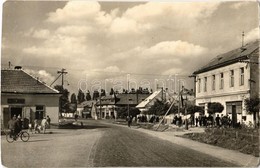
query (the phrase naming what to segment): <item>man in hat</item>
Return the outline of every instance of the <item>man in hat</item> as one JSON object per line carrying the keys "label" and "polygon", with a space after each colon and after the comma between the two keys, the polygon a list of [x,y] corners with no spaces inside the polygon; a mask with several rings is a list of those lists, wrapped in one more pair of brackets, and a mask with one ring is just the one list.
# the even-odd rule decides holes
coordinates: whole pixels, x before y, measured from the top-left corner
{"label": "man in hat", "polygon": [[15,128],[16,119],[16,115],[14,115],[8,122],[8,128],[10,131],[10,138],[13,134],[13,139],[16,139],[16,135],[14,130]]}
{"label": "man in hat", "polygon": [[14,130],[14,134],[17,135],[22,129],[22,123],[20,115],[19,114],[16,120],[15,119]]}

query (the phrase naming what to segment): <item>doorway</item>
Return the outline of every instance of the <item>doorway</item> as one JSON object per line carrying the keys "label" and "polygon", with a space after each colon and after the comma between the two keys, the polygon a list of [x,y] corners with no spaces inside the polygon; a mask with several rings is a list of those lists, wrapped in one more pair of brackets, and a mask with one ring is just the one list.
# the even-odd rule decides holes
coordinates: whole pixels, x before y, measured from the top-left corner
{"label": "doorway", "polygon": [[22,107],[11,107],[11,119],[15,114],[17,118],[20,114],[20,117],[22,117]]}
{"label": "doorway", "polygon": [[237,118],[236,105],[232,105],[232,126],[235,127],[237,123]]}

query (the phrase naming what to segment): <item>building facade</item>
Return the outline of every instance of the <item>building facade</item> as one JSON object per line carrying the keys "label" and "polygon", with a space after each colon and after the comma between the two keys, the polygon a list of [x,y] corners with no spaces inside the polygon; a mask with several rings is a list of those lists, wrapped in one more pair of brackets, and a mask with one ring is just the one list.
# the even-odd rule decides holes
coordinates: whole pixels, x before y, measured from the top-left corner
{"label": "building facade", "polygon": [[40,120],[48,115],[51,119],[51,123],[58,123],[59,115],[59,99],[60,95],[58,91],[48,86],[42,82],[28,74],[21,69],[10,69],[6,70],[1,70],[1,124],[2,128],[6,127],[8,122],[14,115],[19,116],[23,119],[27,119],[28,122],[32,122],[36,119]]}
{"label": "building facade", "polygon": [[242,48],[239,48],[218,56],[211,61],[206,65],[193,73],[195,77],[196,95],[196,105],[204,107],[206,116],[208,109],[208,103],[213,102],[217,102],[221,103],[224,107],[222,114],[227,115],[231,118],[233,123],[246,123],[253,122],[253,115],[250,115],[245,109],[245,99],[250,98],[259,97],[259,68],[258,64],[259,60],[259,42],[255,41],[248,44]]}

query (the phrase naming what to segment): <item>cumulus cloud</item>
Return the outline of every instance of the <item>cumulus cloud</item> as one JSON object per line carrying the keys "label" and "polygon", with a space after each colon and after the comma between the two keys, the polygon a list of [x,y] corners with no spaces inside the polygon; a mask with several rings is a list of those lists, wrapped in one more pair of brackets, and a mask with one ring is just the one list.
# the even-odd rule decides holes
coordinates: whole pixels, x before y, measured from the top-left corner
{"label": "cumulus cloud", "polygon": [[55,77],[48,72],[44,70],[38,70],[38,71],[30,69],[25,69],[26,72],[42,81],[48,84],[51,84],[55,79]]}
{"label": "cumulus cloud", "polygon": [[245,42],[249,42],[254,40],[259,39],[259,28],[258,27],[254,29],[253,29],[247,33],[245,35]]}
{"label": "cumulus cloud", "polygon": [[205,54],[203,53],[207,52],[207,49],[198,45],[190,44],[192,43],[184,42],[179,40],[177,41],[169,41],[161,42],[145,50],[143,54],[147,57],[150,58],[161,58],[159,59],[168,58],[180,58],[178,59],[187,58],[193,58],[200,55]]}
{"label": "cumulus cloud", "polygon": [[62,9],[58,9],[54,12],[49,13],[48,16],[49,16],[47,20],[49,22],[57,24],[57,23],[62,24],[62,23],[67,24],[73,24],[77,23],[79,24],[83,24],[89,21],[90,21],[98,15],[100,11],[100,6],[98,2],[94,2],[78,1],[71,1],[67,3],[67,5]]}

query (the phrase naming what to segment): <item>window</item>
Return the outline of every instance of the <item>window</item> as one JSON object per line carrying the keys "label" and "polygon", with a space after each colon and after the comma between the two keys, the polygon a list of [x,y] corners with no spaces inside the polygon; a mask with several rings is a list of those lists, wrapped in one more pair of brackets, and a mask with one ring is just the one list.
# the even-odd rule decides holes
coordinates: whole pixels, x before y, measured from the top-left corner
{"label": "window", "polygon": [[224,74],[222,72],[220,75],[220,89],[223,89],[224,87]]}
{"label": "window", "polygon": [[213,75],[212,78],[212,90],[215,90],[215,82],[216,84],[215,79],[215,75]]}
{"label": "window", "polygon": [[230,73],[230,87],[234,87],[234,70],[231,70]]}
{"label": "window", "polygon": [[204,92],[207,92],[207,77],[205,77],[204,80]]}
{"label": "window", "polygon": [[240,68],[240,85],[244,85],[244,68]]}
{"label": "window", "polygon": [[201,89],[200,91],[201,87],[201,79],[198,79],[198,93],[200,93]]}
{"label": "window", "polygon": [[43,118],[45,115],[45,110],[44,106],[40,105],[37,105],[36,108],[35,119],[43,119]]}

